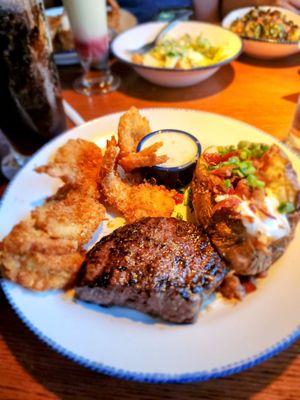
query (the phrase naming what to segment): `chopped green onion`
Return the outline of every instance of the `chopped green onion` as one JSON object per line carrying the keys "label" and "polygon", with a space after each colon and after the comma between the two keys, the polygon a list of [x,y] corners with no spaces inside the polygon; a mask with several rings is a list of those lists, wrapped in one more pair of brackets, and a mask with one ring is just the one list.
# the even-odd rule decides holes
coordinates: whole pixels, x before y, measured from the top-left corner
{"label": "chopped green onion", "polygon": [[241,160],[245,160],[250,157],[259,158],[269,149],[269,145],[258,143],[253,143],[245,141],[242,141],[238,143],[238,149],[241,150],[240,153],[240,158]]}
{"label": "chopped green onion", "polygon": [[175,216],[175,218],[180,219],[178,220],[183,220],[183,215],[181,213],[177,212]]}
{"label": "chopped green onion", "polygon": [[246,149],[244,150],[242,150],[239,155],[240,159],[242,160],[246,160],[248,159],[250,154],[248,150]]}
{"label": "chopped green onion", "polygon": [[250,143],[246,141],[240,141],[238,144],[238,148],[241,149],[243,149],[248,148],[248,147]]}
{"label": "chopped green onion", "polygon": [[256,169],[255,168],[250,161],[243,161],[245,162],[241,162],[239,166],[242,173],[246,176],[250,175],[255,173]]}
{"label": "chopped green onion", "polygon": [[217,149],[219,154],[224,155],[231,152],[236,151],[236,147],[233,145],[229,145],[231,146],[218,146]]}
{"label": "chopped green onion", "polygon": [[250,187],[257,188],[261,188],[265,186],[265,183],[257,178],[255,175],[250,174],[250,175],[247,176],[247,181]]}
{"label": "chopped green onion", "polygon": [[236,164],[239,162],[239,158],[234,156],[235,157],[230,157],[228,161],[228,163],[229,165]]}
{"label": "chopped green onion", "polygon": [[279,205],[278,210],[279,212],[284,214],[293,212],[294,210],[295,212],[295,205],[294,207],[293,203],[289,202],[283,202]]}
{"label": "chopped green onion", "polygon": [[226,188],[230,188],[232,186],[231,183],[230,179],[225,179],[224,182],[224,184]]}
{"label": "chopped green onion", "polygon": [[236,168],[237,169],[233,169],[232,172],[233,174],[239,176],[237,177],[243,178],[244,176],[244,175],[241,170]]}

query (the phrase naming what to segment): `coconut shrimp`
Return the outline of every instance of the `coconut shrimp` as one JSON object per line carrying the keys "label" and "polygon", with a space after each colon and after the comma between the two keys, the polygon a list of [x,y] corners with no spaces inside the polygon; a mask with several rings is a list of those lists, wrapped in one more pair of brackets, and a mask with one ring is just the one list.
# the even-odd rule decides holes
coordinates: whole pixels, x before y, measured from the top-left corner
{"label": "coconut shrimp", "polygon": [[144,117],[142,117],[138,110],[134,107],[131,107],[120,119],[118,129],[118,145],[120,149],[119,159],[118,162],[126,172],[130,172],[135,169],[154,166],[166,162],[168,158],[166,155],[157,155],[156,151],[162,146],[162,142],[155,143],[139,152],[136,152],[137,145],[144,136],[151,132],[149,121]]}
{"label": "coconut shrimp", "polygon": [[173,211],[175,204],[174,198],[176,191],[167,189],[163,186],[152,185],[148,183],[144,183],[136,184],[123,180],[120,176],[117,170],[117,161],[120,151],[114,136],[107,144],[106,151],[104,155],[100,176],[100,187],[103,196],[107,203],[113,208],[119,211],[125,218],[128,223],[144,217],[170,217]]}

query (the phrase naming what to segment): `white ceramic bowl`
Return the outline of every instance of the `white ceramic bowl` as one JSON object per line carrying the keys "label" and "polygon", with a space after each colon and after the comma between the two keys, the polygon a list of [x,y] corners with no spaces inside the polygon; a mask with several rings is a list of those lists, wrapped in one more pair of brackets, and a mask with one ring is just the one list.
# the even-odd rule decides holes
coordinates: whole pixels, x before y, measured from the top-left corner
{"label": "white ceramic bowl", "polygon": [[[251,39],[242,37],[244,44],[244,52],[249,55],[256,58],[263,59],[274,59],[286,57],[296,53],[300,51],[300,42],[275,42],[271,40],[263,39]],[[232,22],[238,18],[242,17],[254,7],[246,7],[235,10],[231,12],[223,19],[222,24],[223,28],[229,29]],[[275,10],[279,10],[283,14],[287,16],[289,20],[291,20],[295,23],[300,26],[300,16],[286,9],[278,7],[274,7],[264,6],[266,7],[259,7],[264,10],[268,9]]]}
{"label": "white ceramic bowl", "polygon": [[139,25],[117,36],[112,43],[112,51],[117,59],[132,66],[138,74],[151,82],[162,86],[171,87],[184,87],[196,84],[210,77],[222,66],[229,63],[240,55],[242,51],[242,42],[239,36],[227,30],[215,25],[193,21],[179,22],[167,35],[171,37],[179,37],[187,33],[193,36],[203,35],[203,37],[208,39],[212,45],[218,46],[222,46],[225,50],[227,58],[219,63],[209,66],[194,68],[189,70],[170,68],[159,68],[140,65],[132,62],[132,54],[129,52],[136,49],[153,40],[159,31],[164,26],[165,22],[152,22]]}

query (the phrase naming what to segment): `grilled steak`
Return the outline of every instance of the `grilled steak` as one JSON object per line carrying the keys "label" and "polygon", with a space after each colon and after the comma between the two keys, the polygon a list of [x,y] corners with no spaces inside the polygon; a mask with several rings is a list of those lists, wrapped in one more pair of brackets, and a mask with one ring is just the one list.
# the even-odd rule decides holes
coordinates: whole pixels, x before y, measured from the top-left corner
{"label": "grilled steak", "polygon": [[212,293],[221,283],[227,272],[227,268],[211,245],[207,237],[200,228],[190,223],[173,218],[144,218],[132,224],[119,228],[111,234],[103,238],[89,251],[83,264],[76,290],[76,294],[79,299],[102,305],[114,305],[125,306],[158,316],[166,320],[179,323],[189,323],[195,320],[204,297]]}

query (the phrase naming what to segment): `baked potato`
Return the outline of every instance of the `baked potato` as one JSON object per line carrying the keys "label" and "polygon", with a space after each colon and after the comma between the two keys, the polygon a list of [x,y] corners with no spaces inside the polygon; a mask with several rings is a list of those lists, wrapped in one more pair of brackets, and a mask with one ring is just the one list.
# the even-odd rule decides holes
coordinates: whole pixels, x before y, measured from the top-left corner
{"label": "baked potato", "polygon": [[229,146],[208,148],[202,155],[198,161],[192,183],[192,200],[197,221],[207,232],[214,246],[229,264],[232,270],[239,275],[257,275],[267,270],[273,262],[281,256],[292,239],[299,218],[300,200],[300,187],[291,163],[283,151],[275,144],[271,146],[243,141],[236,146]]}

